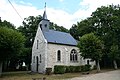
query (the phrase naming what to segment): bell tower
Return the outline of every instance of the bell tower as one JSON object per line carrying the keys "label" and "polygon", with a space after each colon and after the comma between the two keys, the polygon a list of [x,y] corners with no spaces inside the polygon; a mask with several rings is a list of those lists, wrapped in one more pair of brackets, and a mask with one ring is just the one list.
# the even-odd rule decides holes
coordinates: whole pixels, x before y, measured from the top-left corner
{"label": "bell tower", "polygon": [[50,23],[48,19],[47,20],[46,7],[46,2],[45,4],[44,11],[41,22],[39,23],[39,27],[40,27],[42,31],[49,31],[49,23]]}

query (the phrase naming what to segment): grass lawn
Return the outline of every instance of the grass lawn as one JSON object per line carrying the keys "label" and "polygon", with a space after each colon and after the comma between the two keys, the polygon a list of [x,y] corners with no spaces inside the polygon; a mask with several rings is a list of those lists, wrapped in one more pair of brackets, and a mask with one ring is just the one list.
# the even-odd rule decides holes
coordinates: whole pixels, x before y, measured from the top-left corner
{"label": "grass lawn", "polygon": [[[45,77],[46,79],[47,80],[62,80],[76,77],[80,77],[85,76],[81,73],[72,73],[58,74],[47,75],[41,74],[36,74],[38,73],[34,74],[29,74],[29,72],[25,71],[19,71],[15,72],[4,72],[1,78],[0,79],[1,80],[32,80],[32,78],[41,78]],[[111,71],[113,69],[106,69],[108,70],[104,69],[106,70],[101,70],[101,72]],[[91,74],[95,74],[96,72],[96,70],[92,70],[92,72],[91,70],[89,76]]]}

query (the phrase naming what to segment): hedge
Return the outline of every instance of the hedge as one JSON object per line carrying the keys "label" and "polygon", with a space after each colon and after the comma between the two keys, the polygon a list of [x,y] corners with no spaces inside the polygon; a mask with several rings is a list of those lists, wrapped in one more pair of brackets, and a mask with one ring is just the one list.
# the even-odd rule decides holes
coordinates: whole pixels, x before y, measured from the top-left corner
{"label": "hedge", "polygon": [[91,69],[91,65],[87,65],[77,66],[69,66],[59,65],[55,65],[54,68],[54,73],[57,74],[71,73],[76,72],[81,72],[90,71]]}
{"label": "hedge", "polygon": [[64,74],[66,69],[64,65],[55,65],[54,68],[54,73],[57,74]]}

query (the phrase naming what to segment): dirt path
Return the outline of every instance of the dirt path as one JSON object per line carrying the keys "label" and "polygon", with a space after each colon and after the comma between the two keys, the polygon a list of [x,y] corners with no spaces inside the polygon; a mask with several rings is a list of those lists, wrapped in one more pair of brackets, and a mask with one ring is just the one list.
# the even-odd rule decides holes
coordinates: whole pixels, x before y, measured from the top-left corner
{"label": "dirt path", "polygon": [[94,74],[88,75],[86,75],[82,77],[78,77],[70,79],[66,79],[69,80],[120,80],[120,70],[114,70],[116,71],[111,71],[103,73]]}

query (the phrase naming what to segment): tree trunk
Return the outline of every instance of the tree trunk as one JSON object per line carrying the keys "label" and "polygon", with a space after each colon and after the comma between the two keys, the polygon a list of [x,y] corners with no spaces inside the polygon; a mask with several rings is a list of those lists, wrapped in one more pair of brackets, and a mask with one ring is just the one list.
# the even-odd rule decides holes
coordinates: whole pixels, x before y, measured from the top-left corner
{"label": "tree trunk", "polygon": [[117,65],[116,60],[113,60],[114,68],[117,69],[118,69]]}
{"label": "tree trunk", "polygon": [[0,78],[2,74],[2,62],[0,62]]}
{"label": "tree trunk", "polygon": [[100,72],[100,67],[99,60],[97,60],[97,72]]}

